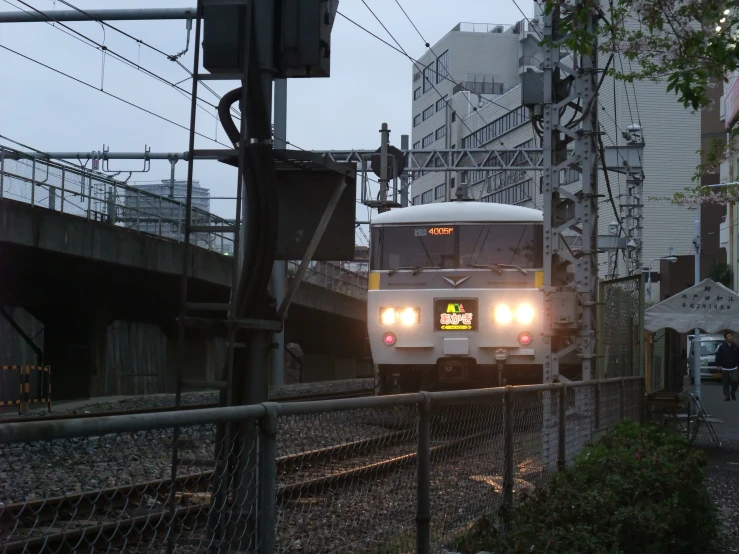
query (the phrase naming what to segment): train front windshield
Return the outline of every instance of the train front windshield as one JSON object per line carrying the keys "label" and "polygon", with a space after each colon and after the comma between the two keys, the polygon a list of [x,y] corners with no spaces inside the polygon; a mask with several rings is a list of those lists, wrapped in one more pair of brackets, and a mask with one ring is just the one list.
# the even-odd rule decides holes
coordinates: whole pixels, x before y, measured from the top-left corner
{"label": "train front windshield", "polygon": [[472,266],[493,266],[497,264],[515,265],[525,269],[537,269],[543,266],[542,244],[543,240],[543,224],[468,224],[464,225],[410,225],[378,227],[372,229],[372,245],[371,270],[387,270],[416,267],[433,268],[466,268]]}

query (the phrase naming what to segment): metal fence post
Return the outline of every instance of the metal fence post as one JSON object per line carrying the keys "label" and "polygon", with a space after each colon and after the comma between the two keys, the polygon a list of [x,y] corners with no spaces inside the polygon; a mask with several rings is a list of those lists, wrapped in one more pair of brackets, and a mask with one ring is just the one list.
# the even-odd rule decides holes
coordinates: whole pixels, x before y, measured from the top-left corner
{"label": "metal fence post", "polygon": [[92,215],[92,200],[93,190],[92,175],[91,173],[89,177],[88,188],[88,200],[87,215],[88,219],[90,219]]}
{"label": "metal fence post", "polygon": [[620,382],[620,421],[623,421],[625,416],[625,384],[624,379],[625,378],[621,377]]}
{"label": "metal fence post", "polygon": [[513,389],[509,384],[506,388],[504,400],[505,404],[504,457],[503,505],[509,508],[513,505],[514,461],[514,431],[513,420],[514,416],[513,409]]}
{"label": "metal fence post", "polygon": [[4,173],[5,171],[4,167],[5,155],[5,150],[0,147],[0,198],[4,198]]}
{"label": "metal fence post", "polygon": [[36,159],[35,155],[32,159],[32,163],[31,196],[31,205],[34,206],[35,204],[35,185],[36,163]]}
{"label": "metal fence post", "polygon": [[137,190],[136,201],[136,212],[137,210],[136,219],[136,230],[140,232],[140,190]]}
{"label": "metal fence post", "polygon": [[595,385],[595,389],[594,393],[595,397],[595,429],[599,431],[601,427],[600,414],[601,392],[601,386],[600,379],[598,379]]}
{"label": "metal fence post", "polygon": [[417,514],[416,518],[417,532],[417,554],[430,554],[430,489],[431,485],[430,472],[431,454],[430,450],[431,444],[431,418],[432,414],[431,403],[431,398],[428,393],[422,392],[424,399],[419,405],[418,443],[417,490]]}
{"label": "metal fence post", "polygon": [[65,187],[65,180],[66,172],[64,168],[62,168],[61,181],[61,189],[60,212],[64,214]]}
{"label": "metal fence post", "polygon": [[566,467],[566,413],[567,391],[566,385],[563,384],[559,390],[558,400],[559,404],[559,427],[558,460],[558,471],[564,471]]}
{"label": "metal fence post", "polygon": [[277,446],[276,441],[278,424],[277,420],[278,412],[278,404],[269,402],[263,404],[267,413],[261,422],[260,435],[259,486],[259,493],[258,536],[257,553],[262,554],[274,554],[276,545],[276,504],[277,470],[276,462],[277,454]]}

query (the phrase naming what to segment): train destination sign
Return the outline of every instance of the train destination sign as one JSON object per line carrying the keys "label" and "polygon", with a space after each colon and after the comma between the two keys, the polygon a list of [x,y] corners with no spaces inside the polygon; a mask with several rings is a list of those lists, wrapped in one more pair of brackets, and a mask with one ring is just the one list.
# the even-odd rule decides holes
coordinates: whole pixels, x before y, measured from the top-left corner
{"label": "train destination sign", "polygon": [[477,330],[477,299],[447,299],[435,299],[436,326],[436,330],[443,331],[473,331]]}
{"label": "train destination sign", "polygon": [[454,227],[435,227],[427,228],[415,228],[415,237],[424,237],[428,235],[437,236],[445,236],[452,235],[454,231]]}

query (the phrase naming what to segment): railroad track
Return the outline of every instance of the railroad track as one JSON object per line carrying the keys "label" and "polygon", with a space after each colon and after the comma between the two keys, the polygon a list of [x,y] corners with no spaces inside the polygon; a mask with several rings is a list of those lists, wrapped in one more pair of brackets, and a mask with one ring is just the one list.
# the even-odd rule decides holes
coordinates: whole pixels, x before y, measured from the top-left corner
{"label": "railroad track", "polygon": [[[105,411],[86,413],[53,414],[37,416],[21,416],[4,418],[0,417],[0,426],[4,423],[34,422],[39,421],[78,419],[107,416],[114,416],[140,414],[150,414],[211,408],[219,407],[217,403],[184,405],[179,408],[172,406],[123,410]],[[374,389],[359,389],[354,391],[342,392],[320,393],[270,398],[273,402],[287,403],[352,398],[374,395]]]}
{"label": "railroad track", "polygon": [[[203,525],[210,509],[201,502],[204,497],[210,504],[210,492],[216,475],[213,469],[179,476],[174,479],[164,479],[0,506],[0,546],[4,552],[34,551],[38,548],[74,543],[86,537],[101,537],[112,533],[119,535],[155,529],[172,521],[181,526],[186,520],[191,529]],[[350,468],[327,471],[324,475],[299,479],[300,473],[324,462],[327,469],[340,460],[412,441],[415,447],[416,435],[405,431],[397,431],[380,436],[277,457],[278,486],[275,492],[278,504],[290,503],[296,499],[336,492],[382,476],[393,470],[402,470],[414,468],[418,454],[414,451]],[[460,431],[466,435],[431,447],[431,459],[463,451],[475,441],[495,438],[480,420]],[[174,507],[170,502],[174,495],[178,502]],[[226,501],[232,503],[230,496]]]}

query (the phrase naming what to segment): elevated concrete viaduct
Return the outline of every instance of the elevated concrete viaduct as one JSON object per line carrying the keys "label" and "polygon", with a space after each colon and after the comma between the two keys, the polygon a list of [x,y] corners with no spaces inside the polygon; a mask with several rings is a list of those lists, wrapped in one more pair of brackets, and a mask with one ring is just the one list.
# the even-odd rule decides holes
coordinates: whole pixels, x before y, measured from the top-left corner
{"label": "elevated concrete viaduct", "polygon": [[[11,308],[17,321],[43,350],[44,363],[52,366],[54,399],[114,394],[137,394],[174,391],[176,332],[183,245],[178,242],[12,200],[0,198],[0,305]],[[361,366],[365,357],[365,303],[360,299],[330,290],[309,282],[302,282],[286,322],[287,341],[299,343],[306,354],[303,370],[306,380],[352,376],[369,371]],[[191,301],[228,302],[233,258],[195,247],[189,269]],[[223,339],[207,339],[196,331],[188,332],[188,363],[185,377],[196,379],[212,378],[225,359]],[[2,323],[0,334],[8,338],[1,363],[31,363],[32,353],[13,333],[7,321]]]}

